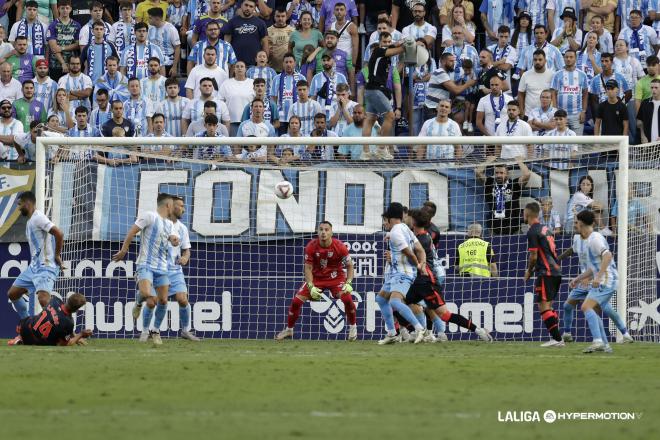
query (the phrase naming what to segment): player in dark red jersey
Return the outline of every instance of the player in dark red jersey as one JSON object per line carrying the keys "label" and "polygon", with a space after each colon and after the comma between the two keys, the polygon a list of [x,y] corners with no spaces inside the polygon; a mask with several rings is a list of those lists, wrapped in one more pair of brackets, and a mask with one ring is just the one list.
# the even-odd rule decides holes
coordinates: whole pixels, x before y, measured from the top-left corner
{"label": "player in dark red jersey", "polygon": [[527,269],[524,277],[525,281],[529,280],[535,270],[537,276],[535,284],[535,298],[539,308],[540,315],[552,338],[541,347],[561,347],[565,345],[561,337],[559,326],[558,314],[553,310],[552,303],[558,293],[561,283],[561,271],[555,245],[553,233],[546,226],[542,226],[539,221],[540,207],[538,203],[533,202],[525,205],[524,216],[525,222],[530,226],[527,236],[530,256]]}
{"label": "player in dark red jersey", "polygon": [[[334,298],[338,298],[343,302],[347,319],[350,325],[349,329],[348,340],[353,341],[357,339],[356,308],[351,295],[353,290],[351,285],[354,275],[353,263],[346,246],[343,242],[333,237],[332,226],[330,222],[324,221],[319,224],[318,231],[318,238],[311,241],[305,247],[304,282],[297,292],[292,301],[289,309],[287,327],[275,336],[276,341],[293,337],[293,328],[300,314],[304,302],[308,300],[318,300],[322,298],[322,292],[327,289]],[[345,267],[347,273],[343,272]]]}
{"label": "player in dark red jersey", "polygon": [[53,296],[41,313],[21,320],[18,327],[19,336],[9,342],[9,345],[38,345],[53,346],[57,345],[66,346],[81,344],[92,334],[91,330],[84,330],[80,333],[74,334],[75,324],[71,315],[86,304],[86,300],[83,294],[77,293],[70,295],[65,303],[59,298]]}
{"label": "player in dark red jersey", "polygon": [[[446,306],[442,293],[442,287],[437,283],[432,269],[436,255],[431,236],[426,228],[429,224],[431,217],[429,211],[425,209],[414,209],[407,212],[412,222],[412,230],[426,253],[426,265],[423,271],[418,271],[416,278],[406,295],[405,301],[420,322],[425,319],[423,310],[419,303],[424,301],[427,308],[433,312],[432,319],[436,321],[449,322],[465,328],[477,334],[481,340],[492,343],[492,338],[486,329],[476,326],[471,320],[457,313],[451,313]],[[427,330],[423,342],[435,342],[431,330]]]}

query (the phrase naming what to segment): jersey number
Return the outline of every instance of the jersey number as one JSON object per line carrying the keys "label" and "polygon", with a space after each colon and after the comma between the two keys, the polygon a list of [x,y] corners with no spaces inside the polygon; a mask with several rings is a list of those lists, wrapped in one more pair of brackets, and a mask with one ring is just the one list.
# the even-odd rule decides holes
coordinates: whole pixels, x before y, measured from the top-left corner
{"label": "jersey number", "polygon": [[41,334],[43,338],[48,338],[49,335],[52,329],[52,323],[48,322],[42,323],[47,316],[47,312],[43,311],[41,315],[39,320],[34,324],[33,329],[37,331]]}

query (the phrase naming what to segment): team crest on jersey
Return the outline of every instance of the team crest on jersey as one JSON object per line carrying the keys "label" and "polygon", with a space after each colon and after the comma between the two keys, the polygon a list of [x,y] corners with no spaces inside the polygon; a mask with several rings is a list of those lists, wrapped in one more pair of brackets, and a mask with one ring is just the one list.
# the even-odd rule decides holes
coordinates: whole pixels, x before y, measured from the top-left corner
{"label": "team crest on jersey", "polygon": [[[323,293],[322,295],[322,299],[318,301],[310,301],[311,309],[315,312],[324,315],[323,325],[327,333],[336,334],[342,331],[345,326],[345,311],[343,302],[339,300],[335,300]],[[362,301],[361,295],[355,292],[352,292],[353,299],[357,311],[358,306]]]}
{"label": "team crest on jersey", "polygon": [[25,191],[30,191],[33,187],[35,176],[35,170],[18,170],[0,167],[0,236],[4,235],[16,221],[20,215],[16,201],[19,194]]}
{"label": "team crest on jersey", "polygon": [[334,253],[335,252],[329,251],[327,254],[327,255],[329,258],[333,257]]}

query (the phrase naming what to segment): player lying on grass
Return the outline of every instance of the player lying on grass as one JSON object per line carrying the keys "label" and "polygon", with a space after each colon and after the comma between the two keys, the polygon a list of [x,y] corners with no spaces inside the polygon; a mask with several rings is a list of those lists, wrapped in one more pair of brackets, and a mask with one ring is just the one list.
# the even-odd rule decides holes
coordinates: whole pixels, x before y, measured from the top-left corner
{"label": "player lying on grass", "polygon": [[393,312],[397,311],[404,319],[414,326],[416,333],[414,343],[420,343],[424,339],[426,327],[416,318],[414,313],[404,302],[406,296],[418,273],[426,268],[426,256],[423,248],[409,227],[403,222],[404,208],[400,203],[394,201],[382,215],[384,228],[388,232],[385,238],[389,246],[389,260],[386,264],[383,286],[376,298],[385,324],[386,336],[378,342],[379,346],[397,342],[401,339],[396,332]]}
{"label": "player lying on grass", "polygon": [[292,337],[295,324],[300,315],[303,304],[308,300],[322,300],[322,294],[326,289],[334,298],[338,298],[343,302],[349,327],[348,341],[353,341],[357,340],[356,309],[351,293],[353,289],[351,284],[354,276],[354,267],[347,248],[343,242],[333,237],[332,224],[325,220],[318,225],[318,237],[309,242],[305,247],[304,282],[292,299],[288,314],[287,327],[275,336],[276,341]]}
{"label": "player lying on grass", "polygon": [[[588,278],[579,283],[574,278],[568,283],[571,290],[567,299],[563,305],[563,314],[562,318],[563,326],[562,339],[566,342],[573,342],[573,337],[571,333],[576,306],[580,302],[584,301],[587,297],[589,292],[592,279]],[[580,274],[587,272],[589,253],[586,242],[579,233],[574,235],[572,246],[566,250],[559,256],[559,261],[571,256],[577,254],[579,258]],[[632,343],[634,340],[628,331],[624,322],[618,313],[614,310],[608,301],[601,306],[595,306],[596,313],[600,314],[600,310],[608,316],[615,324],[617,328],[622,334],[622,338],[616,342],[625,343]]]}
{"label": "player lying on grass", "polygon": [[86,339],[92,335],[92,331],[87,329],[79,333],[74,333],[75,324],[72,315],[87,303],[84,295],[77,293],[72,293],[64,304],[58,297],[48,295],[46,305],[41,313],[21,320],[18,327],[19,335],[8,344],[11,345],[24,345],[59,346],[86,345]]}
{"label": "player lying on grass", "polygon": [[583,353],[590,353],[600,351],[611,352],[612,350],[607,341],[607,337],[601,317],[596,312],[596,307],[603,309],[604,305],[608,303],[615,292],[618,280],[617,268],[605,237],[599,232],[593,231],[596,220],[595,214],[588,210],[584,210],[577,214],[577,229],[579,234],[578,251],[580,262],[586,266],[586,270],[571,281],[571,287],[575,287],[584,281],[591,280],[591,285],[581,307],[587,321],[590,332],[593,338],[593,344],[585,349]]}
{"label": "player lying on grass", "polygon": [[[162,345],[159,330],[161,324],[166,315],[170,280],[168,274],[168,264],[171,246],[179,246],[180,237],[176,234],[172,221],[168,219],[172,214],[174,207],[174,200],[172,195],[162,193],[157,196],[157,211],[144,212],[139,215],[135,223],[128,232],[123,243],[121,250],[111,257],[113,261],[121,261],[125,256],[134,237],[141,231],[140,249],[137,261],[137,277],[139,293],[133,312],[133,318],[137,320],[142,310],[142,305],[146,299],[147,306],[144,310],[143,317],[144,330],[140,336],[140,341],[146,342],[150,336],[155,345]],[[152,285],[157,292],[158,304],[152,294]],[[149,326],[153,314],[156,308],[154,322]]]}
{"label": "player lying on grass", "polygon": [[561,347],[565,346],[559,331],[559,322],[557,313],[553,310],[552,303],[558,293],[561,282],[561,273],[553,235],[547,226],[542,226],[539,221],[540,207],[538,203],[534,202],[526,205],[524,211],[524,220],[530,227],[527,233],[529,256],[528,267],[524,276],[525,281],[529,280],[535,271],[537,276],[535,283],[535,297],[541,317],[552,338],[551,340],[541,345],[543,347]]}
{"label": "player lying on grass", "polygon": [[[426,328],[426,316],[420,303],[424,305],[435,313],[433,320],[441,321],[445,323],[452,323],[476,333],[482,341],[492,342],[492,337],[485,329],[478,327],[465,317],[457,313],[451,313],[446,306],[442,293],[442,286],[437,284],[432,270],[436,256],[431,236],[426,229],[430,222],[431,217],[427,209],[409,210],[408,215],[412,224],[412,230],[425,252],[426,262],[422,269],[418,271],[415,280],[406,295],[405,300],[419,322]],[[431,330],[425,330],[424,342],[435,342]],[[440,323],[436,323],[437,328]]]}
{"label": "player lying on grass", "polygon": [[18,196],[18,208],[21,215],[28,218],[26,225],[26,237],[29,243],[31,258],[30,265],[16,279],[8,292],[8,296],[20,318],[23,319],[29,317],[28,302],[24,297],[24,293],[35,294],[42,308],[46,306],[56,279],[62,266],[61,253],[64,241],[62,231],[57,227],[40,211],[36,209],[36,198],[33,192],[27,191]]}
{"label": "player lying on grass", "polygon": [[[191,309],[188,298],[188,291],[183,272],[182,266],[186,266],[189,262],[191,254],[191,246],[188,229],[180,220],[185,212],[185,205],[183,199],[177,196],[173,196],[174,202],[172,214],[169,217],[173,224],[173,229],[180,238],[180,242],[179,246],[170,246],[170,250],[168,268],[168,276],[170,281],[169,290],[169,298],[174,297],[179,305],[179,313],[181,333],[181,338],[193,341],[201,341],[191,329]],[[143,330],[144,337],[148,338],[147,324],[143,323],[145,330]],[[152,287],[152,296],[157,297],[156,290]]]}

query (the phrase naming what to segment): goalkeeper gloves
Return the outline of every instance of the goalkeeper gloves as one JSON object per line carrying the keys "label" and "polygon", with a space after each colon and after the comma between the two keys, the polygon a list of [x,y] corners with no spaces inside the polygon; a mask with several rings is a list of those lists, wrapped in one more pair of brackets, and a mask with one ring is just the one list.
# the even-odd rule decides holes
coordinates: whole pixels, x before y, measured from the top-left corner
{"label": "goalkeeper gloves", "polygon": [[311,283],[308,283],[307,286],[309,290],[311,299],[315,301],[320,300],[321,296],[322,290],[316,287]]}
{"label": "goalkeeper gloves", "polygon": [[353,289],[351,283],[346,283],[343,285],[342,292],[345,293],[351,294],[353,291]]}

